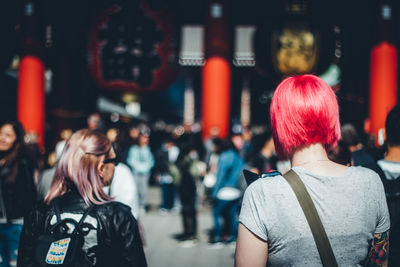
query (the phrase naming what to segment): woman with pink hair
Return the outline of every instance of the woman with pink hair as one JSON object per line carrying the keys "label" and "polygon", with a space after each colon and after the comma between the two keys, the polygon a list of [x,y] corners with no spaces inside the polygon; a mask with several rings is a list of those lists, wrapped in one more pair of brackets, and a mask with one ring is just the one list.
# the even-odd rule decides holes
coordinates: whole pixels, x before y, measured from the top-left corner
{"label": "woman with pink hair", "polygon": [[103,186],[110,185],[113,176],[115,165],[117,164],[115,152],[110,142],[105,135],[95,131],[84,129],[73,134],[67,142],[56,167],[56,171],[49,191],[43,203],[38,204],[34,210],[24,222],[21,238],[18,259],[18,266],[39,266],[35,257],[35,249],[38,236],[46,232],[61,219],[72,219],[78,222],[83,217],[83,224],[84,242],[82,248],[84,259],[76,266],[147,266],[138,227],[137,222],[130,212],[130,208],[118,202],[114,202],[103,190]]}
{"label": "woman with pink hair", "polygon": [[[335,163],[328,158],[327,151],[335,147],[340,137],[339,107],[335,94],[324,81],[313,75],[302,75],[284,79],[276,89],[270,107],[270,115],[274,141],[277,154],[280,159],[290,159],[293,170],[304,184],[318,212],[332,248],[334,256],[339,266],[380,266],[387,263],[390,223],[384,190],[379,176],[371,170],[361,167],[349,167]],[[239,221],[240,223],[236,249],[235,262],[237,267],[250,266],[295,266],[322,266],[322,262],[307,220],[293,191],[281,174],[277,173],[266,175],[249,185],[244,196]]]}

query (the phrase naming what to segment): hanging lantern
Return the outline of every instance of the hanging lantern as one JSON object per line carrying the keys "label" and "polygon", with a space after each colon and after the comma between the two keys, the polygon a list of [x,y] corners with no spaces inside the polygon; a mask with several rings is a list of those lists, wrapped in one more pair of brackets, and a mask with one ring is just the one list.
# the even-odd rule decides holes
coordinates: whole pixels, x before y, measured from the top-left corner
{"label": "hanging lantern", "polygon": [[337,63],[337,59],[334,55],[336,38],[333,25],[328,21],[320,22],[316,15],[312,13],[309,4],[305,1],[298,0],[293,2],[288,0],[282,7],[281,13],[277,12],[276,17],[271,18],[257,29],[254,42],[256,58],[256,68],[262,74],[272,76],[275,80],[280,80],[288,76],[313,73],[319,75],[325,72],[333,62]]}
{"label": "hanging lantern", "polygon": [[164,10],[152,10],[146,0],[114,5],[106,9],[99,11],[97,19],[92,30],[89,45],[89,70],[93,78],[100,87],[113,90],[141,92],[146,91],[153,91],[168,88],[175,78],[176,71],[174,67],[175,59],[172,21],[168,12]]}
{"label": "hanging lantern", "polygon": [[272,34],[272,45],[273,65],[275,70],[284,76],[295,75],[307,73],[312,73],[316,68],[318,58],[319,40],[319,36],[316,30],[311,28],[309,24],[305,23],[292,23],[286,23],[283,27],[274,30]]}

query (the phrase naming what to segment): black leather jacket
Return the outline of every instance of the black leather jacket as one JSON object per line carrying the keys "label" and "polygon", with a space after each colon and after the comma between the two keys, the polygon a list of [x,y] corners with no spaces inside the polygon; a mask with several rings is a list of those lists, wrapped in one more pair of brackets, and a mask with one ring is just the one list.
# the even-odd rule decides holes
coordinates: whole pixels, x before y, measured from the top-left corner
{"label": "black leather jacket", "polygon": [[10,170],[3,166],[0,169],[0,186],[1,190],[0,194],[2,206],[2,215],[6,217],[10,223],[12,220],[24,217],[33,207],[37,198],[33,175],[33,167],[27,158],[21,156],[18,160],[17,174],[16,175],[15,182],[9,182],[8,178]]}
{"label": "black leather jacket", "polygon": [[[97,205],[92,209],[87,218],[95,218],[97,233],[97,242],[90,241],[88,251],[89,257],[93,259],[94,266],[102,266],[113,267],[122,266],[126,267],[133,266],[147,266],[141,239],[139,233],[137,222],[132,215],[129,207],[119,202],[112,202],[101,205]],[[29,217],[25,219],[20,241],[17,266],[28,266],[33,267],[38,265],[34,263],[35,243],[38,235],[48,229],[50,225],[50,221],[55,214],[53,206],[39,203],[31,213]],[[84,201],[77,191],[73,191],[59,197],[59,204],[62,218],[64,213],[73,214],[82,214],[87,207]],[[88,245],[86,236],[84,247]]]}

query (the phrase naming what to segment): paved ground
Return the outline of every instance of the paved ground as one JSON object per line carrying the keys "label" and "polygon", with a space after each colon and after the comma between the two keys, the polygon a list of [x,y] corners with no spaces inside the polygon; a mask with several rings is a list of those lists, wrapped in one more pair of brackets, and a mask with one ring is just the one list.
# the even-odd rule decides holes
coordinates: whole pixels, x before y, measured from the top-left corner
{"label": "paved ground", "polygon": [[198,213],[198,222],[200,242],[196,245],[189,247],[185,247],[174,239],[172,237],[173,234],[180,233],[182,230],[180,214],[174,214],[170,213],[162,215],[158,212],[158,206],[160,202],[160,192],[158,187],[151,187],[149,194],[149,202],[152,208],[145,215],[141,215],[141,221],[144,229],[146,242],[145,249],[146,256],[149,267],[217,267],[234,266],[234,246],[227,246],[225,245],[220,248],[210,248],[207,244],[207,232],[213,225],[211,216],[211,212],[208,207],[201,207]]}

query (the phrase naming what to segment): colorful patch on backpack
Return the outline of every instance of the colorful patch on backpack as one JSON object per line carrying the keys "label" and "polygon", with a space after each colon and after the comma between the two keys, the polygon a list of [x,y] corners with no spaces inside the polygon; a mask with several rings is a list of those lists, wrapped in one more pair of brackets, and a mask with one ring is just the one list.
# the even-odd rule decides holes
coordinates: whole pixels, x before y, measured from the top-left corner
{"label": "colorful patch on backpack", "polygon": [[67,254],[68,249],[71,239],[72,238],[66,238],[53,242],[51,245],[47,254],[45,261],[47,264],[58,265],[62,265],[64,261]]}

